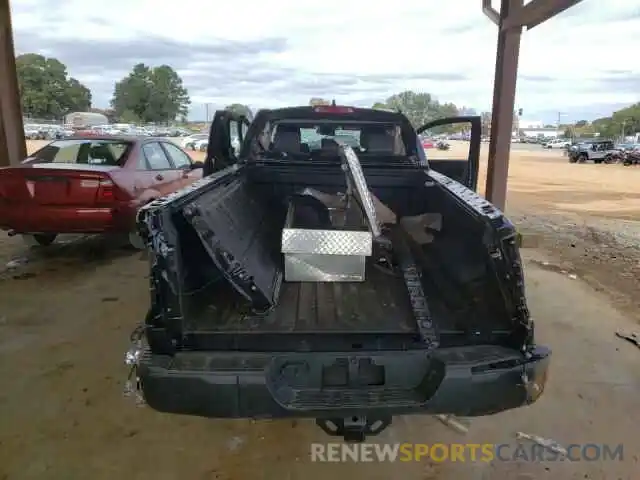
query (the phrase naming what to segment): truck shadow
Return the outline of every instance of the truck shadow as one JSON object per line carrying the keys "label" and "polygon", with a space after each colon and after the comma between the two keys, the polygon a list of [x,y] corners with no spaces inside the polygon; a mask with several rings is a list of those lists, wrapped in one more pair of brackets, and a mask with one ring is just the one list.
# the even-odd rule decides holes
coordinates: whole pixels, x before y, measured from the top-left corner
{"label": "truck shadow", "polygon": [[63,235],[53,244],[47,247],[35,246],[30,247],[18,241],[11,250],[9,260],[0,265],[0,281],[13,280],[23,280],[38,277],[46,276],[63,277],[66,281],[89,270],[109,264],[120,258],[129,257],[133,260],[146,259],[146,252],[137,251],[128,246],[125,238],[99,235]]}

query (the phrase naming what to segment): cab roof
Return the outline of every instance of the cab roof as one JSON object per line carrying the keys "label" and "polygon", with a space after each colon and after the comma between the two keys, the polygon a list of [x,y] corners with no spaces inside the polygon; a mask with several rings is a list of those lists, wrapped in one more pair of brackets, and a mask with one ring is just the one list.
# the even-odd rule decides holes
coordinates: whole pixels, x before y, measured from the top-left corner
{"label": "cab roof", "polygon": [[331,117],[335,116],[335,120],[389,123],[408,123],[408,120],[402,113],[384,110],[337,105],[321,105],[317,106],[308,106],[290,107],[275,109],[263,109],[258,112],[254,121],[259,119],[270,120],[290,119],[308,120],[321,119],[326,120]]}

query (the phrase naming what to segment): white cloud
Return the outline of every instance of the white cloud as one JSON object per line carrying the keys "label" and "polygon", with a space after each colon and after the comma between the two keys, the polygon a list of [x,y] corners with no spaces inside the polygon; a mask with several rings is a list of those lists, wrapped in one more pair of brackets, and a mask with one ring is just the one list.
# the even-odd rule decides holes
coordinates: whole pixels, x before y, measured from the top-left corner
{"label": "white cloud", "polygon": [[[122,64],[118,70],[99,71],[100,64],[108,64],[109,51],[104,47],[78,61],[72,50],[111,40],[129,41],[132,49],[126,57],[152,64],[163,60],[137,45],[145,39],[158,38],[181,43],[184,63],[176,66],[192,96],[196,113],[206,101],[219,106],[238,101],[257,107],[306,103],[311,95],[332,96],[345,103],[368,104],[405,89],[427,91],[442,100],[483,110],[491,106],[497,28],[482,14],[479,0],[400,0],[378,3],[361,0],[327,0],[311,3],[288,0],[221,2],[183,0],[179,3],[138,0],[102,2],[83,0],[13,0],[17,50],[38,49],[68,64],[70,72],[93,89],[96,103],[107,104],[113,85],[133,64]],[[608,114],[607,107],[639,101],[640,69],[636,56],[640,46],[640,7],[637,0],[587,0],[522,36],[517,104],[531,115],[548,115],[552,112],[564,111],[587,115]],[[206,45],[224,45],[226,41],[249,42],[251,53],[217,53],[215,59],[206,60]],[[271,47],[260,50],[261,39],[271,39]],[[32,33],[36,32],[44,44],[36,45]],[[257,72],[263,72],[263,81],[256,81]],[[191,58],[193,51],[199,52],[200,59]],[[243,82],[243,72],[253,80]],[[234,77],[223,74],[230,69]]]}

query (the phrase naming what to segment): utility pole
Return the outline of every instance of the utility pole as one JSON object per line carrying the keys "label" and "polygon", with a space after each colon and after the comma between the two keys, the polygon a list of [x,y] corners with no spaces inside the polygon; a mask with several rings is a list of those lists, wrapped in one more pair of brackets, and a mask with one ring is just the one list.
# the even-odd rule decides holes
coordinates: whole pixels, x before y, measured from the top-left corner
{"label": "utility pole", "polygon": [[557,123],[557,129],[556,127],[557,133],[557,138],[561,138],[560,137],[561,131],[560,133],[561,118],[566,115],[566,114],[562,112],[558,112]]}
{"label": "utility pole", "polygon": [[209,121],[209,103],[205,103],[205,107],[206,123],[210,122]]}

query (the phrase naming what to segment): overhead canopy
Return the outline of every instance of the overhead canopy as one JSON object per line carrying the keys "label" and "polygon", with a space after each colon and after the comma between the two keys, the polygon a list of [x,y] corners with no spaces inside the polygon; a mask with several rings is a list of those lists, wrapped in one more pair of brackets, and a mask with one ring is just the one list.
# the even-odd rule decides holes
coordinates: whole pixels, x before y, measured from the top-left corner
{"label": "overhead canopy", "polygon": [[[576,4],[582,0],[532,0],[525,4],[523,0],[500,0],[500,10],[496,11],[492,6],[491,0],[482,0],[482,10],[498,27],[498,35],[492,116],[492,122],[487,179],[485,194],[488,199],[501,208],[505,206],[509,157],[511,140],[520,39],[523,26],[530,29],[549,19]],[[9,0],[0,0],[0,167],[18,164],[26,157],[26,151],[17,77],[9,3]]]}

